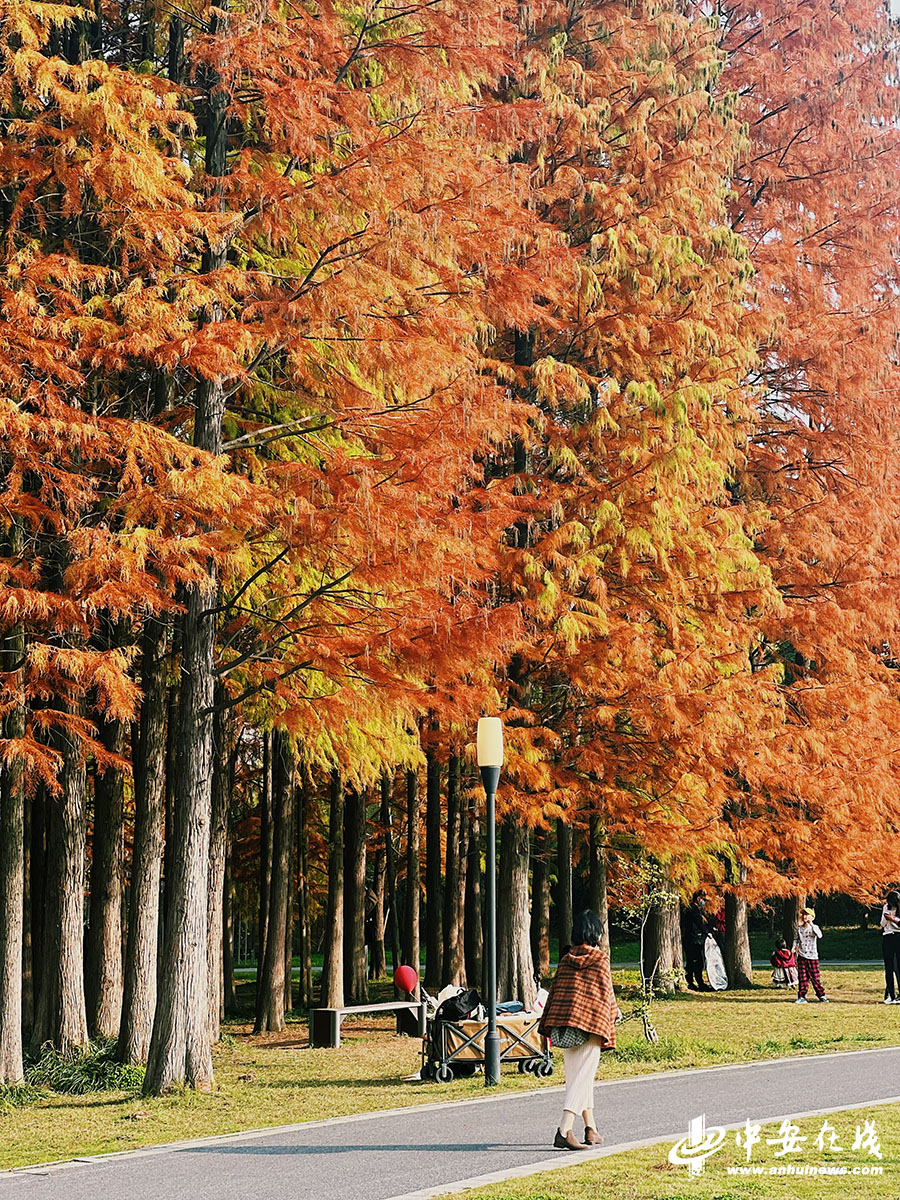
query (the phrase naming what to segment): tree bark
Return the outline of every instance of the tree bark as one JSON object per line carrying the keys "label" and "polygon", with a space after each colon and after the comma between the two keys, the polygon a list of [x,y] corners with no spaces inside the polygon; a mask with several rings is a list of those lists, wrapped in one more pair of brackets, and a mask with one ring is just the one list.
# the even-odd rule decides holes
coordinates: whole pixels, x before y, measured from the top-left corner
{"label": "tree bark", "polygon": [[782,935],[788,946],[792,946],[796,928],[797,928],[801,909],[806,906],[806,897],[804,893],[800,895],[785,897],[784,901],[782,923]]}
{"label": "tree bark", "polygon": [[144,693],[134,754],[135,821],[122,1016],[117,1055],[123,1063],[144,1064],[148,1057],[157,992],[157,962],[165,800],[167,699],[165,658],[167,641],[165,622],[151,616],[145,623],[142,639],[142,684]]}
{"label": "tree bark", "polygon": [[[0,1085],[20,1083],[24,1077],[23,1050],[23,996],[25,900],[25,806],[24,765],[21,759],[17,758],[0,766]],[[19,698],[22,694],[22,665],[25,649],[24,631],[22,625],[14,625],[4,637],[4,670],[9,672],[8,687]],[[25,731],[25,713],[23,704],[16,701],[3,722],[4,738],[13,741],[23,738]]]}
{"label": "tree bark", "polygon": [[343,945],[344,921],[344,849],[343,845],[344,805],[343,787],[337,770],[332,770],[330,788],[328,893],[326,924],[325,949],[320,989],[320,1006],[328,1008],[342,1007],[344,1002]]}
{"label": "tree bark", "polygon": [[557,822],[557,868],[558,890],[557,933],[559,955],[562,956],[564,948],[571,944],[573,923],[572,858],[572,831],[570,826],[560,818]]}
{"label": "tree bark", "polygon": [[670,892],[655,899],[646,920],[642,963],[644,978],[651,978],[655,988],[667,994],[673,994],[683,971],[681,955],[680,906],[677,894]]}
{"label": "tree bark", "polygon": [[344,986],[345,1002],[351,1004],[368,1003],[365,932],[366,878],[366,794],[356,785],[347,791],[345,806],[344,880],[345,884],[344,919]]}
{"label": "tree bark", "polygon": [[298,1003],[301,1008],[312,1006],[313,1000],[311,957],[312,952],[309,913],[309,831],[308,827],[309,805],[306,783],[306,772],[304,768],[303,783],[298,786],[295,798],[297,814],[298,868],[298,939],[299,973]]}
{"label": "tree bark", "polygon": [[228,835],[228,813],[230,802],[232,721],[231,710],[224,707],[228,697],[221,683],[217,683],[214,691],[216,708],[213,721],[213,752],[214,772],[212,781],[207,894],[207,993],[209,1038],[212,1045],[219,1041],[221,1028],[223,985],[223,910],[225,865]]}
{"label": "tree bark", "polygon": [[451,754],[448,762],[446,868],[443,922],[443,949],[444,981],[458,987],[465,976],[463,947],[460,938],[460,913],[464,898],[461,886],[461,868],[462,855],[460,841],[461,819],[460,790],[460,761],[457,755]]}
{"label": "tree bark", "polygon": [[604,835],[598,816],[593,815],[589,818],[588,839],[589,865],[589,908],[599,916],[602,924],[601,948],[609,955],[610,947],[607,878],[607,857],[603,842]]}
{"label": "tree bark", "polygon": [[45,901],[47,894],[49,802],[46,788],[40,784],[35,791],[31,806],[31,825],[29,849],[30,917],[32,974],[30,1012],[26,1012],[26,1026],[31,1034],[36,1022],[43,960],[44,936],[46,909]]}
{"label": "tree bark", "polygon": [[[122,922],[124,860],[124,778],[121,770],[111,766],[102,774],[96,774],[94,786],[94,811],[85,987],[89,1029],[92,1035],[107,1039],[117,1037],[120,1029],[123,997]],[[100,721],[100,736],[106,750],[121,757],[126,753],[126,728],[124,723]]]}
{"label": "tree bark", "polygon": [[369,979],[381,979],[386,973],[385,916],[386,866],[386,840],[388,835],[386,829],[382,826],[376,846],[373,865],[372,895],[373,899],[371,949],[369,965]]}
{"label": "tree bark", "polygon": [[262,745],[263,757],[259,796],[259,809],[260,831],[258,892],[259,896],[257,962],[257,984],[261,975],[266,950],[273,850],[273,771],[272,734],[264,731]]}
{"label": "tree bark", "polygon": [[396,878],[396,862],[393,833],[392,778],[386,773],[381,776],[380,784],[381,806],[381,822],[384,829],[387,896],[388,909],[386,921],[386,932],[391,951],[392,970],[396,970],[401,964],[400,935],[400,925]]}
{"label": "tree bark", "polygon": [[287,863],[285,930],[284,939],[284,1000],[285,1012],[290,1012],[293,1007],[293,948],[294,906],[297,884],[297,873],[295,869],[295,819],[294,806],[297,800],[295,760],[292,756],[292,776],[288,799],[289,826],[287,836]]}
{"label": "tree bark", "polygon": [[725,965],[730,988],[752,988],[752,962],[749,939],[747,903],[745,899],[730,892],[725,893]]}
{"label": "tree bark", "polygon": [[425,976],[426,986],[434,992],[439,991],[444,984],[443,960],[443,921],[442,884],[440,763],[433,748],[427,753],[426,782],[426,953]]}
{"label": "tree bark", "polygon": [[46,1041],[62,1051],[84,1048],[89,1042],[84,987],[84,894],[86,767],[82,746],[76,736],[62,735],[63,763],[61,777],[62,795],[49,798],[46,914],[37,1009],[31,1044],[32,1053],[37,1053]]}
{"label": "tree bark", "polygon": [[468,836],[465,915],[466,920],[464,942],[466,970],[466,978],[469,986],[479,988],[484,991],[484,955],[482,884],[482,859],[480,825],[477,809],[470,812]]}
{"label": "tree bark", "polygon": [[459,986],[468,986],[466,970],[465,943],[466,903],[468,867],[468,814],[465,806],[460,799],[458,845],[457,856],[459,877],[457,890],[459,898],[456,908],[457,924],[456,937],[457,953],[459,965]]}
{"label": "tree bark", "polygon": [[550,908],[550,873],[549,869],[550,839],[548,830],[535,830],[532,860],[532,898],[531,921],[531,941],[533,961],[538,975],[542,979],[549,974],[550,966],[549,914]]}
{"label": "tree bark", "polygon": [[273,783],[273,852],[265,955],[258,981],[255,1032],[278,1032],[284,1028],[285,997],[285,943],[291,884],[290,859],[293,819],[292,803],[294,788],[294,756],[289,737],[284,730],[274,731],[272,742]]}
{"label": "tree bark", "polygon": [[[216,597],[218,593],[218,572],[214,563],[209,563],[206,583],[190,586],[182,624],[182,650],[174,824],[176,843],[172,857],[172,878],[166,882],[171,918],[166,923],[156,1014],[144,1085],[144,1094],[161,1094],[174,1084],[185,1083],[200,1090],[210,1090],[214,1079],[208,1027],[207,936],[209,846],[214,752],[213,723],[215,688]],[[208,79],[204,128],[207,176],[222,177],[227,171],[227,93],[213,69]],[[195,390],[194,446],[220,455],[226,395],[222,378],[202,379]],[[225,241],[207,245],[200,268],[204,275],[222,269],[228,256]],[[220,29],[222,5],[210,18],[209,32],[213,39]],[[220,313],[211,310],[203,315],[206,324],[219,321]]]}
{"label": "tree bark", "polygon": [[[420,806],[418,776],[415,771],[409,769],[406,773],[407,796],[406,900],[404,960],[418,972],[420,968]],[[418,996],[418,984],[415,992]]]}
{"label": "tree bark", "polygon": [[226,847],[225,868],[223,886],[222,958],[223,989],[222,994],[224,1015],[234,1014],[236,1006],[236,996],[234,970],[234,908],[233,843],[230,835]]}
{"label": "tree bark", "polygon": [[500,841],[500,861],[498,897],[498,969],[497,973],[499,1000],[520,1000],[528,1011],[532,1010],[536,991],[530,943],[529,882],[529,832],[527,826],[508,815],[502,822]]}

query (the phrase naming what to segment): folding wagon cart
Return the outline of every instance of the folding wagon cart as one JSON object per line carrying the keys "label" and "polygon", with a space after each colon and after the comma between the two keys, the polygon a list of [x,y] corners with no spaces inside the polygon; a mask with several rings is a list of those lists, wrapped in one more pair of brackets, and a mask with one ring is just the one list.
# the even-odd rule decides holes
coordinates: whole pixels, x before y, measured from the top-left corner
{"label": "folding wagon cart", "polygon": [[[449,1082],[456,1075],[470,1074],[485,1061],[485,1041],[488,1025],[487,1020],[467,1019],[456,1021],[432,1019],[428,1020],[422,1044],[421,1078]],[[497,1028],[500,1039],[500,1063],[515,1063],[520,1073],[529,1072],[541,1077],[553,1075],[553,1060],[549,1041],[538,1032],[540,1013],[498,1015]]]}

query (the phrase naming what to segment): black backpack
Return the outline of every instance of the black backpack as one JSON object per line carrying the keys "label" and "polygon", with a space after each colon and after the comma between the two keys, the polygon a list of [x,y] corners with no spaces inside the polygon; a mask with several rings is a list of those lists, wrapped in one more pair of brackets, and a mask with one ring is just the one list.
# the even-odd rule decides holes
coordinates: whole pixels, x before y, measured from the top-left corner
{"label": "black backpack", "polygon": [[467,1019],[477,1010],[481,1003],[481,999],[478,992],[474,989],[468,989],[446,999],[440,1004],[436,1011],[434,1020],[438,1022],[443,1021],[449,1021],[453,1022]]}

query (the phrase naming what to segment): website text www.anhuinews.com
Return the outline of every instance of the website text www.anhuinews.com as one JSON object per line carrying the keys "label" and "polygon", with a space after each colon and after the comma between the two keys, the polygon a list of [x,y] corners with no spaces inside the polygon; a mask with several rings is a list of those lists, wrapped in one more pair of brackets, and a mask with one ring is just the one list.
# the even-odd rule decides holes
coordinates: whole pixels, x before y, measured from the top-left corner
{"label": "website text www.anhuinews.com", "polygon": [[733,1176],[878,1176],[884,1173],[884,1167],[878,1164],[868,1165],[827,1164],[823,1165],[805,1164],[774,1164],[770,1165],[748,1165],[727,1166],[726,1174]]}

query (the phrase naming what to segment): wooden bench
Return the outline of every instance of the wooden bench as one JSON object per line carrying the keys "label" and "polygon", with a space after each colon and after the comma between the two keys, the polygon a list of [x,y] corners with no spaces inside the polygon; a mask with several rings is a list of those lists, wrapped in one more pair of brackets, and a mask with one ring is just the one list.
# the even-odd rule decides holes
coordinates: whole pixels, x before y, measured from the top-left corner
{"label": "wooden bench", "polygon": [[425,1036],[426,1024],[425,1003],[420,1001],[388,1001],[388,1002],[331,1008],[319,1008],[310,1010],[309,1025],[310,1047],[336,1048],[340,1046],[340,1033],[342,1017],[348,1015],[395,1011],[397,1020],[397,1032],[420,1037]]}

